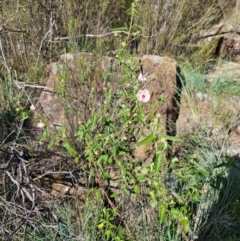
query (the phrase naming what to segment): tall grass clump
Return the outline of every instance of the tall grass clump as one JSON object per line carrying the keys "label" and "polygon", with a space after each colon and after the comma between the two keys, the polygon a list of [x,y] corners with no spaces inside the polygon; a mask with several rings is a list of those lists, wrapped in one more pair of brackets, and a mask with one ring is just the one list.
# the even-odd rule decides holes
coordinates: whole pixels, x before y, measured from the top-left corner
{"label": "tall grass clump", "polygon": [[[0,94],[0,126],[1,124],[0,131],[0,142],[4,143],[6,137],[8,140],[12,140],[16,134],[23,124],[26,124],[26,120],[28,117],[28,110],[29,102],[27,101],[26,105],[24,104],[26,100],[25,94],[22,90],[16,89],[16,87],[14,83],[7,76],[6,78],[0,79],[0,87],[1,85]],[[10,139],[7,138],[9,137]]]}
{"label": "tall grass clump", "polygon": [[237,228],[240,220],[236,216],[235,204],[239,202],[240,194],[238,180],[239,168],[234,158],[224,154],[226,149],[226,142],[223,141],[221,146],[216,146],[214,139],[205,132],[200,132],[187,136],[185,143],[186,147],[183,147],[184,156],[194,165],[194,170],[202,173],[203,175],[199,184],[202,186],[201,191],[201,196],[198,204],[195,206],[196,210],[194,218],[194,230],[197,234],[198,238],[197,240],[236,240],[239,233]]}
{"label": "tall grass clump", "polygon": [[[80,6],[78,1],[72,0],[71,1],[51,2],[44,0],[33,3],[25,0],[20,2],[11,1],[7,3],[2,2],[0,8],[1,13],[0,18],[2,25],[3,23],[2,34],[0,40],[1,56],[5,63],[0,66],[2,74],[6,71],[6,66],[13,71],[16,70],[19,76],[28,72],[35,72],[47,62],[56,61],[60,54],[71,51],[72,49],[77,50],[93,51],[95,47],[99,46],[106,51],[110,50],[107,46],[114,49],[114,36],[112,34],[105,37],[101,35],[110,32],[112,28],[122,25],[127,26],[129,18],[125,11],[131,6],[132,1],[128,0],[116,1],[111,1],[107,0],[101,1],[95,1],[95,4],[88,0],[81,1]],[[87,33],[91,35],[86,37]],[[33,77],[32,81],[36,81]]]}
{"label": "tall grass clump", "polygon": [[[113,1],[105,0],[103,1],[97,0],[94,5],[88,0],[81,1],[80,6],[77,0],[63,1],[60,3],[43,0],[33,3],[26,0],[17,3],[11,0],[9,3],[2,2],[0,8],[1,14],[0,19],[3,24],[2,33],[0,40],[1,54],[5,63],[0,66],[2,74],[6,69],[6,64],[14,70],[20,75],[29,71],[35,72],[47,62],[51,62],[57,60],[60,54],[75,50],[92,51],[96,48],[103,53],[117,50],[120,42],[129,37],[127,30],[131,20],[128,11],[134,1],[130,0]],[[139,0],[139,5],[134,17],[136,26],[141,26],[141,35],[137,37],[134,33],[136,28],[132,29],[130,46],[133,46],[139,54],[155,54],[162,55],[166,53],[175,56],[182,57],[195,55],[194,59],[198,61],[203,61],[204,55],[201,47],[199,47],[199,33],[209,28],[220,20],[225,14],[226,10],[235,8],[236,0],[212,0],[207,2],[186,0],[182,1],[173,0],[165,2],[155,0],[150,2]],[[122,39],[115,38],[116,30]],[[209,52],[207,48],[205,52]]]}
{"label": "tall grass clump", "polygon": [[[191,55],[202,51],[198,44],[199,39],[197,39],[201,31],[210,28],[212,25],[217,23],[225,13],[227,6],[232,9],[235,5],[235,1],[215,0],[206,2],[198,1],[177,1],[173,0],[165,2],[157,1],[151,1],[151,5],[146,1],[141,2],[139,9],[139,14],[136,16],[137,22],[143,29],[143,35],[146,36],[141,42],[140,46],[142,53],[151,53],[161,55],[166,52],[174,54],[179,56],[183,56],[187,53]],[[198,60],[201,61],[199,53]],[[202,55],[203,58],[207,57]]]}

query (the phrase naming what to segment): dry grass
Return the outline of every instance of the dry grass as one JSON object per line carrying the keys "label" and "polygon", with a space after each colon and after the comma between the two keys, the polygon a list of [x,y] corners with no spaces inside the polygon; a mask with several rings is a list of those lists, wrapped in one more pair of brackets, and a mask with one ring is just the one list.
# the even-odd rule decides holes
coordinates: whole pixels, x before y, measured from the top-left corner
{"label": "dry grass", "polygon": [[[104,52],[117,49],[121,41],[127,37],[125,33],[119,38],[109,35],[100,38],[84,37],[88,34],[102,34],[113,31],[111,29],[122,27],[127,28],[130,23],[129,9],[133,1],[131,0],[114,1],[106,0],[102,1],[98,0],[93,4],[88,0],[81,1],[81,5],[75,0],[58,2],[42,0],[35,3],[25,0],[17,3],[11,0],[7,5],[4,1],[1,5],[2,15],[0,16],[1,28],[0,46],[3,50],[1,54],[3,60],[1,68],[2,75],[6,70],[8,71],[17,70],[18,75],[24,75],[27,71],[31,71],[36,74],[27,77],[36,82],[37,70],[46,62],[50,62],[56,60],[61,53],[66,52],[80,50],[100,51]],[[134,32],[138,30],[142,35],[135,42],[140,41],[138,52],[140,54],[156,54],[161,55],[166,54],[178,57],[188,55],[199,50],[193,35],[203,29],[207,29],[213,24],[218,22],[220,18],[226,15],[226,8],[230,9],[235,7],[234,11],[237,12],[236,0],[212,0],[205,3],[199,0],[185,0],[179,1],[175,0],[161,1],[157,0],[151,1],[139,0],[136,6],[137,11],[134,17],[134,26],[132,30]],[[67,37],[67,40],[59,40],[58,38]]]}

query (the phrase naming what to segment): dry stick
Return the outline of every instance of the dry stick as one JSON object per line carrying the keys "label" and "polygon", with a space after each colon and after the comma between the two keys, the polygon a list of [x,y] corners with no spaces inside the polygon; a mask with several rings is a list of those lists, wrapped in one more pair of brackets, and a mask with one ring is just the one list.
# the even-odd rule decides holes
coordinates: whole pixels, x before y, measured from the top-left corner
{"label": "dry stick", "polygon": [[[18,132],[16,136],[15,141],[14,140],[13,144],[10,149],[10,153],[13,153],[14,148],[16,144],[17,140],[19,136],[23,125],[23,121],[22,121]],[[3,178],[3,182],[5,197],[6,199],[6,184],[5,186],[6,179],[6,172],[4,172]],[[7,170],[14,156],[14,154],[11,154],[11,156],[6,165],[5,170]]]}
{"label": "dry stick", "polygon": [[28,84],[24,82],[21,81],[21,82],[16,79],[13,79],[14,84],[15,84],[18,89],[23,89],[25,87],[33,88],[42,89],[45,91],[53,92],[54,91],[53,88],[48,87],[39,85]]}
{"label": "dry stick", "polygon": [[9,172],[10,171],[5,171],[5,172],[9,177],[13,183],[17,186],[17,195],[20,191],[20,185],[12,176]]}
{"label": "dry stick", "polygon": [[25,222],[27,222],[27,219],[22,219],[20,223],[16,229],[9,235],[5,241],[7,241],[14,240],[12,238],[14,234],[18,231]]}
{"label": "dry stick", "polygon": [[4,67],[6,68],[9,75],[10,77],[11,72],[6,60],[4,52],[2,45],[2,40],[0,36],[0,51],[2,56]]}
{"label": "dry stick", "polygon": [[15,184],[17,187],[17,193],[18,193],[20,192],[22,196],[23,200],[25,200],[25,199],[24,192],[30,200],[31,201],[33,202],[33,198],[25,187],[22,187],[21,189],[19,182],[13,178],[11,174],[10,175],[9,171],[4,172],[7,174],[13,183],[15,183]]}
{"label": "dry stick", "polygon": [[102,191],[106,198],[107,198],[108,202],[112,208],[116,210],[118,217],[121,219],[129,234],[133,240],[135,240],[128,226],[128,225],[125,220],[122,213],[120,212],[111,200],[106,192],[101,178],[99,172],[95,163],[93,162],[92,162],[94,166],[96,177],[98,181],[98,183]]}
{"label": "dry stick", "polygon": [[[0,201],[1,199],[0,206],[2,202],[3,203],[5,203],[1,205],[3,206],[4,204],[5,210],[19,218],[23,218],[28,219],[29,215],[34,211],[32,210],[27,209],[21,205],[8,201],[7,201],[3,198],[0,195]],[[19,211],[18,212],[14,211],[13,208],[15,208]],[[7,207],[9,206],[10,208]],[[25,211],[25,216],[24,214]],[[36,214],[36,211],[35,212]]]}
{"label": "dry stick", "polygon": [[[122,33],[127,35],[130,33],[126,31],[111,31],[113,32],[109,32],[102,34],[84,34],[80,36],[76,36],[80,38],[81,37],[97,37],[95,38],[104,37],[110,35],[118,34]],[[133,33],[129,35],[134,36],[143,36],[141,37],[146,38],[155,37],[161,35],[161,34],[150,35],[146,35]],[[53,39],[53,41],[66,40],[70,39],[68,38],[70,37],[57,37]]]}
{"label": "dry stick", "polygon": [[70,176],[74,176],[73,175],[71,172],[65,171],[59,172],[61,171],[56,171],[58,172],[47,172],[33,179],[33,181],[35,181],[44,177],[45,176],[51,174],[49,175],[53,174],[52,175],[56,174],[60,174],[58,175],[63,174],[70,174]]}
{"label": "dry stick", "polygon": [[[22,206],[12,202],[9,202],[5,200],[0,195],[0,199],[3,201],[5,210],[6,210],[6,213],[10,213],[14,215],[18,218],[22,220],[21,221],[20,225],[18,225],[18,228],[14,230],[12,234],[10,234],[6,240],[13,240],[11,239],[10,239],[24,223],[31,221],[30,215],[32,212],[32,210],[28,210],[28,209],[22,207]],[[17,208],[18,211],[17,212],[12,210],[11,206]],[[7,207],[10,206],[10,208]],[[25,211],[25,216],[24,214]]]}
{"label": "dry stick", "polygon": [[45,40],[48,36],[50,33],[51,35],[53,25],[55,24],[55,20],[50,24],[50,28],[45,35],[42,40],[38,51],[38,54],[36,62],[36,66],[38,66],[38,64],[41,52],[43,45],[43,44]]}
{"label": "dry stick", "polygon": [[176,220],[179,226],[180,230],[182,234],[185,239],[185,241],[190,241],[187,236],[183,228],[181,223],[177,220]]}
{"label": "dry stick", "polygon": [[179,226],[181,232],[186,241],[193,241],[198,238],[196,237],[198,236],[194,236],[190,239],[188,238],[185,232],[181,223],[177,220],[177,222]]}
{"label": "dry stick", "polygon": [[11,133],[7,135],[7,136],[2,142],[0,145],[1,148],[5,143],[8,138],[15,132],[13,130]]}
{"label": "dry stick", "polygon": [[32,196],[28,196],[28,195],[25,191],[25,190],[23,191],[27,194],[28,198],[32,201],[32,210],[35,206],[36,195],[36,191],[33,185],[30,181],[28,174],[27,168],[25,164],[26,160],[22,159],[24,158],[19,157],[17,157],[21,160],[22,164],[25,174],[25,176],[27,180],[27,182],[30,187],[32,191]]}

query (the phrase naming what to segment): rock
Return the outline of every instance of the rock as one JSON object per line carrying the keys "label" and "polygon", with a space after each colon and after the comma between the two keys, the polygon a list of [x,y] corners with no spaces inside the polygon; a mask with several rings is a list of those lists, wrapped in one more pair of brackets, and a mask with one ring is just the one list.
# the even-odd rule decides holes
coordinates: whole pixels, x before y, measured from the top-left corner
{"label": "rock", "polygon": [[225,36],[219,45],[219,51],[215,53],[219,56],[219,57],[236,61],[240,60],[240,37],[239,33],[234,33],[227,36]]}
{"label": "rock", "polygon": [[227,62],[225,63],[217,65],[219,66],[214,67],[212,71],[207,75],[207,80],[210,82],[212,82],[216,80],[217,79],[227,80],[228,79],[234,81],[240,82],[240,65],[239,63],[231,62]]}
{"label": "rock", "polygon": [[[151,116],[155,117],[159,116],[159,123],[162,127],[161,133],[173,136],[176,135],[176,127],[175,125],[178,117],[179,111],[179,104],[182,85],[179,76],[179,70],[177,64],[177,62],[172,59],[167,57],[163,57],[152,55],[145,55],[142,59],[142,65],[143,75],[146,77],[147,81],[143,83],[141,88],[149,91],[151,97],[149,102],[143,104],[143,112],[146,120],[151,119]],[[143,160],[148,159],[148,158],[152,159],[154,154],[152,145],[153,144],[149,143],[135,148],[134,156],[138,159]],[[151,133],[151,129],[146,127],[142,130],[143,134],[138,141],[141,141],[143,138]]]}
{"label": "rock", "polygon": [[[43,83],[53,91],[45,90],[41,92],[37,105],[38,110],[34,114],[33,127],[39,122],[39,118],[48,126],[51,133],[61,129],[63,125],[67,127],[66,136],[72,136],[76,133],[77,127],[77,123],[86,119],[91,110],[86,109],[86,102],[89,98],[89,94],[92,88],[95,88],[96,92],[97,100],[100,101],[104,85],[106,80],[114,85],[117,74],[115,64],[115,59],[110,57],[105,57],[101,60],[97,59],[89,53],[80,53],[72,55],[70,54],[61,55],[59,63],[52,63],[46,66],[44,74],[40,81],[42,85]],[[103,77],[108,73],[113,73],[113,75],[109,77]],[[95,69],[95,74],[93,77],[93,73],[92,69]]]}
{"label": "rock", "polygon": [[148,104],[144,106],[144,114],[147,116],[159,114],[161,115],[161,123],[164,129],[164,134],[173,135],[173,137],[176,133],[176,129],[175,124],[178,117],[179,111],[179,104],[182,86],[181,81],[179,77],[180,71],[176,61],[170,58],[157,56],[146,55],[142,57],[143,70],[143,74],[147,74],[147,82],[142,86],[150,91],[151,98]]}
{"label": "rock", "polygon": [[53,183],[51,187],[51,195],[54,197],[61,197],[65,195],[77,196],[83,200],[85,199],[86,191],[87,193],[87,188],[79,186],[73,187],[73,186],[69,184],[70,185],[59,183],[55,182],[57,183]]}
{"label": "rock", "polygon": [[[212,53],[215,57],[234,61],[238,61],[240,58],[240,33],[239,28],[240,30],[240,25],[230,25],[223,22],[219,23],[220,24],[215,25],[208,30],[207,31],[203,31],[199,34],[198,39],[203,39],[207,41],[211,47],[212,49]],[[216,46],[212,46],[211,44],[212,43]]]}
{"label": "rock", "polygon": [[54,183],[53,182],[52,187],[51,195],[55,197],[59,197],[63,195],[65,195],[69,193],[70,187],[66,185],[59,183]]}
{"label": "rock", "polygon": [[[51,131],[59,130],[63,125],[67,127],[66,135],[70,137],[76,133],[77,127],[79,122],[87,120],[91,110],[87,109],[85,104],[88,100],[90,91],[95,88],[95,99],[89,101],[94,101],[97,110],[98,103],[102,103],[103,89],[109,82],[116,91],[119,85],[118,80],[121,72],[116,60],[111,57],[101,57],[101,59],[88,53],[79,53],[74,55],[67,54],[61,56],[59,62],[50,64],[46,67],[45,74],[41,80],[42,83],[46,83],[47,87],[54,91],[42,91],[38,103],[37,107],[39,111],[35,115],[36,120],[40,114],[45,119],[40,121],[45,123]],[[150,100],[143,104],[143,112],[145,120],[149,122],[152,117],[160,116],[159,122],[162,126],[161,134],[176,135],[176,128],[175,124],[178,117],[181,83],[179,77],[177,62],[170,58],[151,55],[145,55],[142,59],[142,74],[146,77],[146,81],[142,81],[140,89],[146,89],[150,95]],[[135,148],[135,158],[143,160],[154,155],[152,148],[152,143]],[[150,127],[142,130],[142,136],[138,140],[151,133]]]}

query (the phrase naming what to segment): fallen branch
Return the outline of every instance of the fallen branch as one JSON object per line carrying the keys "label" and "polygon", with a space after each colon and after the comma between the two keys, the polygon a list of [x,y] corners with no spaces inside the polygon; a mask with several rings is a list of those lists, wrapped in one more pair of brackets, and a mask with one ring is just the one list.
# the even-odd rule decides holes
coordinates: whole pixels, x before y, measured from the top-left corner
{"label": "fallen branch", "polygon": [[[126,31],[111,31],[113,32],[109,32],[101,34],[86,34],[78,36],[76,36],[76,38],[87,37],[97,38],[104,37],[111,35],[124,34],[128,35],[130,33]],[[129,35],[134,37],[135,37],[135,38],[139,36],[145,38],[149,38],[158,36],[161,34],[150,35],[146,35],[138,33],[133,33]],[[66,36],[67,37],[57,37],[52,40],[54,41],[68,40],[70,38]]]}
{"label": "fallen branch", "polygon": [[16,80],[18,79],[13,79],[14,84],[15,84],[18,89],[22,89],[26,87],[33,88],[42,89],[46,91],[52,92],[54,91],[53,88],[48,87],[39,85],[28,84],[24,82],[20,81]]}

